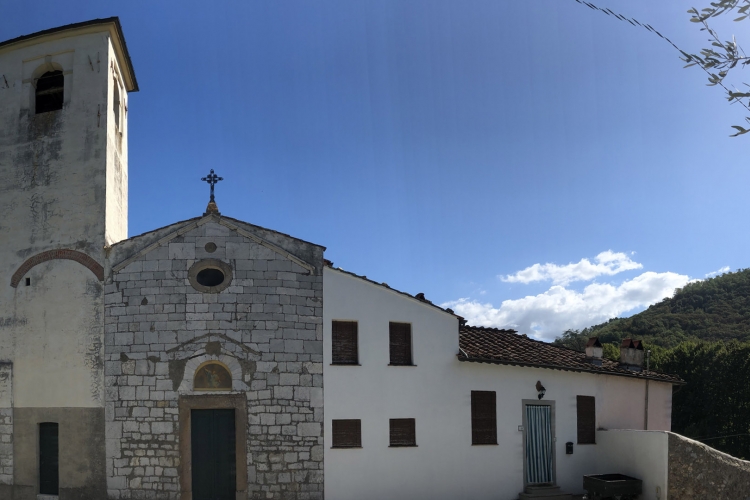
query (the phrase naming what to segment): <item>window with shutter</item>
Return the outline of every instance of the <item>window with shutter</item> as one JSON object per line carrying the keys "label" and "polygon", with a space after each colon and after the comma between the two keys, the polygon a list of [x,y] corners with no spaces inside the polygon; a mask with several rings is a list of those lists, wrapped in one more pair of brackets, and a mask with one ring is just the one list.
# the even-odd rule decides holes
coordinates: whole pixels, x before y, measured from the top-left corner
{"label": "window with shutter", "polygon": [[332,321],[332,364],[339,364],[358,365],[358,324],[354,321]]}
{"label": "window with shutter", "polygon": [[407,323],[401,323],[389,322],[390,351],[390,365],[412,365],[412,343],[411,324]]}
{"label": "window with shutter", "polygon": [[577,440],[578,444],[595,444],[595,431],[596,427],[595,416],[595,398],[590,396],[577,396]]}
{"label": "window with shutter", "polygon": [[357,448],[361,447],[361,420],[357,419],[348,419],[346,420],[332,420],[332,448]]}
{"label": "window with shutter", "polygon": [[488,444],[497,444],[496,400],[496,393],[493,391],[471,391],[472,442],[475,445]]}
{"label": "window with shutter", "polygon": [[403,447],[416,446],[415,427],[415,419],[411,418],[404,419],[390,419],[390,447]]}

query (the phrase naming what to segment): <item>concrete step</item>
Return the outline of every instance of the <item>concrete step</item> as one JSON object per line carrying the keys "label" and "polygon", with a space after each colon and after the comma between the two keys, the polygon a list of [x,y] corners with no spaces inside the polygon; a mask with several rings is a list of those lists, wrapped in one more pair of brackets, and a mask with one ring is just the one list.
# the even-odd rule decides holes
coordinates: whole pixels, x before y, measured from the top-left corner
{"label": "concrete step", "polygon": [[531,500],[535,499],[546,500],[573,500],[572,495],[565,493],[557,486],[527,486],[522,493],[519,494],[519,500]]}
{"label": "concrete step", "polygon": [[573,496],[570,494],[560,492],[557,494],[546,495],[541,495],[524,493],[520,493],[518,499],[521,500],[532,500],[536,499],[551,500],[573,500]]}

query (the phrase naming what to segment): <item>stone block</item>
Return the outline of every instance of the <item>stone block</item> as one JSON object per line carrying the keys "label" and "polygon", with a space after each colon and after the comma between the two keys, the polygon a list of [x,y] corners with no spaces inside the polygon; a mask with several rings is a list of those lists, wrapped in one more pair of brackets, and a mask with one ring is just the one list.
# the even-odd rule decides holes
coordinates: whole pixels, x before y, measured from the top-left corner
{"label": "stone block", "polygon": [[[291,353],[301,353],[305,352],[305,345],[304,341],[298,340],[284,340],[284,352]],[[322,350],[322,345],[321,348]]]}
{"label": "stone block", "polygon": [[169,259],[195,259],[195,243],[171,243],[170,241],[168,249],[168,255]]}
{"label": "stone block", "polygon": [[323,388],[317,387],[310,387],[309,390],[310,403],[310,407],[317,408],[323,408]]}
{"label": "stone block", "polygon": [[294,388],[291,386],[275,386],[273,389],[274,397],[275,399],[292,400],[294,396]]}
{"label": "stone block", "polygon": [[321,424],[316,422],[306,422],[304,423],[299,423],[297,426],[297,435],[303,437],[317,437],[321,435]]}
{"label": "stone block", "polygon": [[299,385],[300,375],[291,373],[281,373],[280,376],[279,384],[283,386],[294,386]]}
{"label": "stone block", "polygon": [[172,422],[155,422],[151,424],[151,432],[154,434],[169,434],[173,433],[174,426]]}

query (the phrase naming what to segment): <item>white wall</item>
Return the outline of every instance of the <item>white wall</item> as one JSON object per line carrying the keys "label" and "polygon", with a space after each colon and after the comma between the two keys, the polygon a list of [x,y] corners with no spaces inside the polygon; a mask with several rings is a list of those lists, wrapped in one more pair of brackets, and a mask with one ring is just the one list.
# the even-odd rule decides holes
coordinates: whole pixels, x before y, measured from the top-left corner
{"label": "white wall", "polygon": [[668,490],[668,433],[664,431],[610,430],[606,431],[597,431],[597,464],[599,474],[618,473],[641,479],[643,484],[641,500],[666,500]]}
{"label": "white wall", "polygon": [[[558,484],[571,493],[582,493],[582,474],[597,472],[597,445],[574,445],[574,455],[565,455],[565,441],[576,442],[576,395],[596,396],[597,426],[609,428],[644,428],[645,382],[626,378],[556,370],[458,362],[458,323],[455,317],[388,289],[326,267],[324,273],[324,342],[325,484],[327,500],[363,499],[450,499],[463,498],[504,500],[515,499],[523,488],[522,437],[522,399],[536,399],[535,383],[540,380],[548,390],[545,399],[556,401],[556,459]],[[497,392],[498,445],[471,446],[471,390],[488,390]],[[359,322],[360,366],[331,366],[331,320],[354,320]],[[389,366],[388,321],[412,322],[414,367]],[[362,419],[362,449],[331,449],[331,419]],[[416,418],[417,448],[389,448],[389,418]],[[664,425],[663,410],[671,405],[671,386],[652,382],[650,402],[663,413],[653,411],[649,426]]]}
{"label": "white wall", "polygon": [[[10,287],[11,276],[26,259],[46,250],[64,248],[82,251],[104,266],[104,245],[127,236],[127,153],[125,136],[119,163],[114,158],[119,154],[107,141],[111,94],[112,68],[115,61],[108,27],[92,27],[72,37],[68,31],[0,49],[0,67],[4,76],[0,84],[0,251],[0,360],[13,362],[13,400],[16,407],[99,407],[103,405],[103,372],[102,347],[104,331],[102,286],[89,269],[75,262],[55,260],[33,267],[25,277],[31,278],[31,287],[26,287],[23,278],[18,288]],[[64,106],[62,110],[37,115],[33,113],[34,79],[48,69],[49,64],[62,69],[64,76]]]}

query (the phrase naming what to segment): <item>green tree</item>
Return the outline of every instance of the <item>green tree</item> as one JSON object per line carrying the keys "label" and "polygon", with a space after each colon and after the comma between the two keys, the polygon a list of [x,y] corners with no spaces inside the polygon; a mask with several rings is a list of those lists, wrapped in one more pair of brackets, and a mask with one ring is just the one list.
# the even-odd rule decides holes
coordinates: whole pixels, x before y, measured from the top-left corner
{"label": "green tree", "polygon": [[[736,69],[750,64],[750,60],[733,35],[731,39],[721,36],[709,25],[709,21],[723,15],[734,13],[738,16],[733,21],[744,21],[750,14],[750,0],[718,0],[711,2],[709,7],[701,9],[691,8],[688,12],[691,16],[690,21],[700,25],[700,30],[708,33],[710,46],[702,49],[696,54],[681,49],[668,38],[648,24],[615,12],[607,8],[601,8],[586,0],[575,0],[577,2],[635,27],[641,27],[662,38],[680,53],[680,58],[687,63],[685,67],[699,66],[708,76],[709,86],[719,86],[725,91],[728,101],[733,104],[738,104],[750,114],[750,94],[745,87],[750,87],[746,82],[730,83],[728,77]],[[750,128],[737,125],[732,125],[736,132],[730,136],[735,137],[750,132]],[[750,125],[750,116],[746,116],[745,121]]]}
{"label": "green tree", "polygon": [[678,388],[673,393],[672,431],[701,441],[713,447],[737,457],[746,459],[750,458],[750,343],[730,342],[686,342],[668,350],[655,350],[652,354],[652,367],[663,372],[678,374],[688,384]]}
{"label": "green tree", "polygon": [[552,342],[555,345],[569,348],[578,351],[583,352],[589,339],[585,330],[582,332],[578,330],[568,329],[559,337]]}
{"label": "green tree", "polygon": [[602,345],[603,349],[603,358],[609,359],[613,361],[619,361],[620,353],[619,347],[617,345],[610,343],[605,343]]}
{"label": "green tree", "polygon": [[[739,90],[735,84],[725,84],[730,73],[737,67],[743,67],[750,63],[750,60],[737,42],[734,36],[724,40],[714,29],[709,26],[709,20],[718,16],[734,12],[740,15],[733,20],[740,21],[747,19],[750,7],[750,0],[719,0],[711,2],[710,6],[699,11],[694,8],[687,11],[691,16],[690,21],[701,25],[701,31],[705,31],[709,36],[710,46],[702,49],[699,55],[682,51],[682,59],[687,63],[686,67],[699,66],[708,74],[709,86],[721,86],[727,94],[727,98],[730,103],[736,102],[741,104],[746,110],[750,111],[750,92]],[[750,130],[741,126],[733,125],[737,132],[733,136],[745,134]],[[742,82],[742,87],[750,87],[747,83]],[[746,116],[745,121],[750,124],[750,117]]]}

